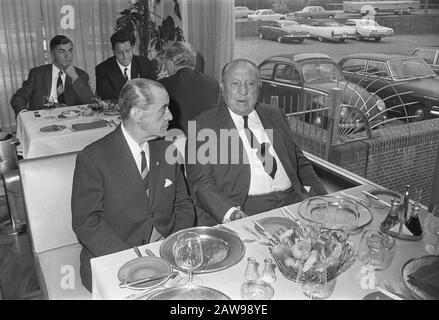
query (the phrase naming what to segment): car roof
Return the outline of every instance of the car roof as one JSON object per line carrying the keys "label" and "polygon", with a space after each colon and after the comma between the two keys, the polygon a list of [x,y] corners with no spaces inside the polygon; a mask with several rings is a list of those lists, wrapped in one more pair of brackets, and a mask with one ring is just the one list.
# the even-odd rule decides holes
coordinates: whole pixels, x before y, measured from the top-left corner
{"label": "car roof", "polygon": [[343,57],[342,58],[342,59],[353,58],[366,59],[370,59],[384,61],[403,58],[412,58],[412,56],[408,55],[397,54],[393,54],[373,53],[357,53],[353,54],[350,54]]}
{"label": "car roof", "polygon": [[290,54],[284,54],[272,56],[265,60],[278,60],[284,62],[291,62],[293,61],[298,62],[311,59],[322,59],[329,60],[333,61],[333,59],[327,55],[326,54],[316,53],[294,53]]}

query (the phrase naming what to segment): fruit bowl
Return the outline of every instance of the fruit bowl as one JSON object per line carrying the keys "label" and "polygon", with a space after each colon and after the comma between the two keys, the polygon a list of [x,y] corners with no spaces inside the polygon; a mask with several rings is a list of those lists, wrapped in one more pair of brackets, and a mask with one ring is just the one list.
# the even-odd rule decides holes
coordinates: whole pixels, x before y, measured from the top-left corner
{"label": "fruit bowl", "polygon": [[348,268],[355,262],[355,251],[352,244],[344,240],[342,232],[338,230],[331,230],[318,228],[315,224],[299,225],[295,223],[292,228],[286,231],[280,230],[275,233],[269,244],[269,250],[282,274],[288,279],[292,281],[302,281],[314,270],[319,267],[324,267],[324,262],[326,259],[327,273],[327,282],[331,281]]}

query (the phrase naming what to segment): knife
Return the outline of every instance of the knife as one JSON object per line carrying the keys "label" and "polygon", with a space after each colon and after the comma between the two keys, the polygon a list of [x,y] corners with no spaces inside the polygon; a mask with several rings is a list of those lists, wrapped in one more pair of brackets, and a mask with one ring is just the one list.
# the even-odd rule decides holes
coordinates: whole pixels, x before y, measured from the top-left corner
{"label": "knife", "polygon": [[124,288],[135,285],[141,284],[152,281],[160,279],[167,277],[172,276],[177,273],[178,275],[178,271],[173,271],[175,272],[171,272],[156,276],[150,277],[149,277],[131,282],[127,282],[129,283],[124,282],[120,283],[119,286],[120,288]]}

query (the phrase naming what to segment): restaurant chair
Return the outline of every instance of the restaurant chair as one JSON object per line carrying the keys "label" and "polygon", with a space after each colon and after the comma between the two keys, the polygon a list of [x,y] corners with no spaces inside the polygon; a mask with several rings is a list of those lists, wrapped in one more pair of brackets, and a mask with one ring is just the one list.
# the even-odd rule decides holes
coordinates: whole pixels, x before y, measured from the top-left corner
{"label": "restaurant chair", "polygon": [[71,299],[91,299],[91,293],[82,285],[80,275],[80,254],[82,247],[72,229],[71,198],[73,175],[76,158],[76,152],[45,157],[28,159],[19,162],[19,166],[28,226],[37,272],[38,279],[43,298],[60,300]]}

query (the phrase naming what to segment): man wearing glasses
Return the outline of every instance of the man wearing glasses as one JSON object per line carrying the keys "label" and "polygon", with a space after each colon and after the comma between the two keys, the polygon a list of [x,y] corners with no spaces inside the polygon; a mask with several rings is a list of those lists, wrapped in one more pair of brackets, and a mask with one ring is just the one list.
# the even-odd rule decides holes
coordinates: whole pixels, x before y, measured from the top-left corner
{"label": "man wearing glasses", "polygon": [[56,35],[50,42],[50,52],[53,63],[37,67],[30,70],[27,80],[23,81],[23,85],[12,97],[10,103],[16,114],[24,110],[35,110],[42,109],[46,97],[50,97],[51,101],[61,105],[76,105],[90,103],[93,93],[89,85],[89,75],[84,71],[72,65],[73,55],[73,43],[69,38],[63,35]]}

